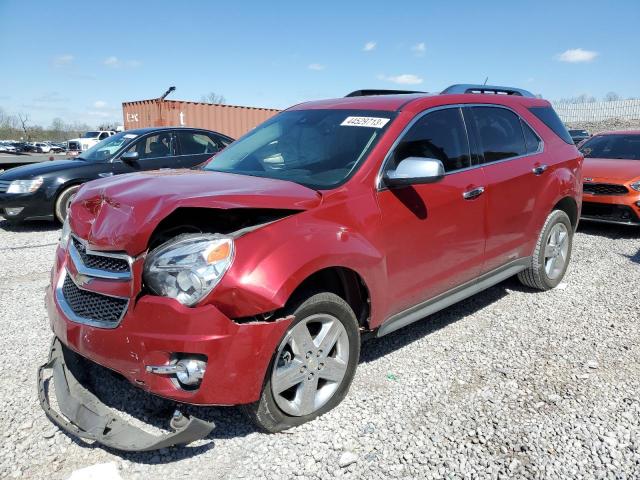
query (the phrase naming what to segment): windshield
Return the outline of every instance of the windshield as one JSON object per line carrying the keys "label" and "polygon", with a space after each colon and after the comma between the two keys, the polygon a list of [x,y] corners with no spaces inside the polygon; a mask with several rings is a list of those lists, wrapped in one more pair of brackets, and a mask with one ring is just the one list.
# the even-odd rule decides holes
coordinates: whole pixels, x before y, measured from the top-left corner
{"label": "windshield", "polygon": [[107,138],[92,147],[78,157],[77,158],[87,161],[108,161],[121,149],[132,142],[137,136],[136,134],[121,132],[108,138]]}
{"label": "windshield", "polygon": [[296,110],[284,112],[267,121],[232,144],[213,158],[204,168],[208,170],[287,180],[316,189],[326,189],[333,188],[343,183],[351,176],[385,131],[395,114],[391,112],[354,110]]}
{"label": "windshield", "polygon": [[101,132],[97,131],[91,131],[85,133],[82,138],[94,138],[99,136]]}
{"label": "windshield", "polygon": [[640,135],[613,134],[611,135],[604,135],[593,137],[582,145],[580,148],[581,153],[587,158],[600,158],[621,159],[640,160]]}
{"label": "windshield", "polygon": [[589,133],[585,130],[569,130],[569,133],[572,135],[576,135],[587,136],[588,134]]}

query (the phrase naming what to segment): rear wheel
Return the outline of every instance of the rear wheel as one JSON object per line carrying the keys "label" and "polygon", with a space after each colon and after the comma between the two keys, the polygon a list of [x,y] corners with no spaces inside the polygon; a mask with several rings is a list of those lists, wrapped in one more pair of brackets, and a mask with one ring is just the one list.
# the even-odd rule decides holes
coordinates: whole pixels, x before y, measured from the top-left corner
{"label": "rear wheel", "polygon": [[309,421],[329,411],[341,402],[348,390],[356,370],[360,349],[360,337],[358,323],[352,310],[343,299],[332,293],[319,293],[302,302],[293,312],[295,319],[285,334],[275,353],[267,373],[260,400],[244,408],[253,420],[260,428],[270,432],[278,432]]}
{"label": "rear wheel", "polygon": [[524,285],[541,290],[548,290],[554,288],[562,281],[567,269],[572,251],[573,229],[569,217],[564,211],[554,210],[547,218],[540,235],[529,268],[518,274],[518,278]]}
{"label": "rear wheel", "polygon": [[79,185],[75,185],[67,188],[62,191],[58,196],[56,200],[54,211],[55,216],[57,220],[61,223],[65,221],[70,204],[74,197],[80,187]]}

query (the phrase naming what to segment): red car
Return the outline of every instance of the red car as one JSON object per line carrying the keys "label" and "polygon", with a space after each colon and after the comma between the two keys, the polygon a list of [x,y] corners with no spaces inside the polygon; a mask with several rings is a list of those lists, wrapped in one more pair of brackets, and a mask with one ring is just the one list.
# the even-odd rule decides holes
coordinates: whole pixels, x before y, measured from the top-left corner
{"label": "red car", "polygon": [[[118,372],[139,388],[184,405],[244,405],[258,426],[273,433],[308,421],[334,408],[345,397],[358,365],[361,338],[365,336],[383,336],[517,274],[523,284],[545,291],[561,282],[569,262],[573,235],[581,212],[582,158],[550,104],[520,89],[456,84],[438,95],[357,92],[345,98],[305,103],[291,108],[262,124],[215,156],[202,170],[142,172],[91,182],[82,187],[72,203],[55,258],[46,303],[54,338],[49,361],[39,372],[40,402],[51,419],[69,432],[122,450],[147,450],[190,441],[207,435],[214,425],[177,410],[171,424],[177,431],[157,439],[112,415],[78,380],[71,365],[93,362]],[[61,413],[51,407],[47,387],[52,376]]]}
{"label": "red car", "polygon": [[580,145],[580,150],[585,156],[583,172],[584,179],[583,190],[584,198],[582,212],[582,219],[602,222],[635,225],[640,225],[640,131],[614,131],[599,133]]}

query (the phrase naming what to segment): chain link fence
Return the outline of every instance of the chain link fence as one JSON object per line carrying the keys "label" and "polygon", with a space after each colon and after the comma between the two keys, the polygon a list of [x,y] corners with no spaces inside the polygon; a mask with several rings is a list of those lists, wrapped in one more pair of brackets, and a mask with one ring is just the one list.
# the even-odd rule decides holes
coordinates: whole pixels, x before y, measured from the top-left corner
{"label": "chain link fence", "polygon": [[640,99],[633,99],[629,100],[623,100],[581,103],[559,102],[551,102],[554,108],[562,120],[566,123],[599,122],[605,121],[610,119],[633,120],[640,120]]}

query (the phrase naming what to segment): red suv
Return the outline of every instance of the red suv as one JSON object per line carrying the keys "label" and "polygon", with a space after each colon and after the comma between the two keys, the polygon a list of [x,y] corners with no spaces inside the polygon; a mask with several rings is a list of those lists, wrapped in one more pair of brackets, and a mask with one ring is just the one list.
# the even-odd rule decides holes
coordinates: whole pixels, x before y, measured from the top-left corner
{"label": "red suv", "polygon": [[[141,389],[184,405],[243,405],[259,426],[272,433],[306,422],[332,409],[344,398],[356,371],[362,336],[383,336],[515,275],[527,286],[545,291],[556,286],[565,274],[580,213],[582,158],[550,104],[521,89],[457,84],[437,95],[358,91],[345,98],[306,103],[290,108],[259,126],[221,152],[200,170],[143,172],[93,181],[82,187],[72,203],[56,255],[46,302],[54,338],[49,361],[39,371],[40,401],[50,418],[69,432],[123,450],[147,450],[190,441],[207,435],[214,425],[176,410],[171,424],[176,432],[155,438],[112,414],[78,379],[78,365],[96,363],[117,372]],[[47,388],[52,377],[61,414],[52,408]]]}

